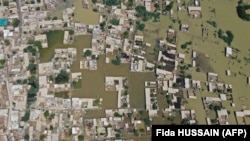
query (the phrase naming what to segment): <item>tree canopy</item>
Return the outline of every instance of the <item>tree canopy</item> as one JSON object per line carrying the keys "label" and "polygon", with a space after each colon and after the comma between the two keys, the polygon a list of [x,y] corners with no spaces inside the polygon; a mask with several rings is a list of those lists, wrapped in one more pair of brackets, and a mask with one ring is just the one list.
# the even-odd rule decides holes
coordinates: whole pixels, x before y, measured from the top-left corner
{"label": "tree canopy", "polygon": [[79,135],[78,138],[80,141],[83,141],[84,140],[84,136],[83,135]]}
{"label": "tree canopy", "polygon": [[116,57],[117,58],[112,60],[112,64],[116,65],[120,65],[121,63],[121,57],[120,56],[116,56]]}
{"label": "tree canopy", "polygon": [[115,26],[119,25],[119,19],[113,18],[110,20],[110,23],[113,25],[117,25]]}
{"label": "tree canopy", "polygon": [[150,126],[152,125],[152,121],[148,118],[144,119],[144,121],[145,125]]}
{"label": "tree canopy", "polygon": [[246,21],[250,21],[250,14],[247,13],[246,10],[250,9],[250,5],[248,4],[244,4],[242,0],[241,0],[238,2],[238,6],[236,8],[238,17]]}
{"label": "tree canopy", "polygon": [[42,48],[42,44],[41,41],[34,41],[34,46],[38,47],[38,49],[41,49]]}
{"label": "tree canopy", "polygon": [[49,117],[49,111],[47,109],[44,113],[44,117],[47,118]]}
{"label": "tree canopy", "polygon": [[144,23],[140,23],[140,22],[136,24],[136,28],[141,31],[144,30],[145,26],[145,24]]}
{"label": "tree canopy", "polygon": [[18,27],[20,23],[20,20],[16,18],[12,20],[14,21],[12,23],[13,27]]}
{"label": "tree canopy", "polygon": [[56,84],[60,84],[67,83],[69,81],[69,77],[67,72],[65,71],[67,70],[61,70],[59,74],[55,77],[55,82]]}
{"label": "tree canopy", "polygon": [[29,52],[32,53],[33,56],[36,56],[37,52],[37,49],[35,47],[31,46],[27,46],[26,49],[25,47],[23,51],[25,52]]}
{"label": "tree canopy", "polygon": [[37,65],[32,63],[28,65],[28,70],[33,74],[35,74],[37,67]]}
{"label": "tree canopy", "polygon": [[39,86],[37,78],[33,75],[28,79],[28,84],[30,85],[30,89],[28,91],[28,96],[29,98],[33,98],[37,93],[39,90]]}
{"label": "tree canopy", "polygon": [[87,57],[92,55],[92,51],[90,50],[86,50],[84,53],[84,57]]}
{"label": "tree canopy", "polygon": [[10,41],[8,39],[4,39],[5,46],[6,45],[10,45]]}
{"label": "tree canopy", "polygon": [[3,2],[3,6],[9,6],[9,1],[8,0],[4,0]]}
{"label": "tree canopy", "polygon": [[120,0],[104,0],[104,4],[108,6],[115,6],[120,4]]}
{"label": "tree canopy", "polygon": [[230,46],[234,38],[234,36],[232,32],[228,30],[225,32],[220,29],[219,29],[218,33],[218,37],[221,39]]}
{"label": "tree canopy", "polygon": [[69,30],[69,34],[72,35],[74,34],[74,30]]}
{"label": "tree canopy", "polygon": [[173,7],[173,2],[169,2],[171,3],[165,7],[166,12],[167,11],[170,11]]}

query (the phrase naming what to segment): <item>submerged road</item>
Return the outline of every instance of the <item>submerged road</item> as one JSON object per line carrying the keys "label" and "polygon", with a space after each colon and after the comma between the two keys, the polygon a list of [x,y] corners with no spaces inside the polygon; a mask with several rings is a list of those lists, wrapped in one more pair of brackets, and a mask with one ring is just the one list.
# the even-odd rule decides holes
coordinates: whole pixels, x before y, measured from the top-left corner
{"label": "submerged road", "polygon": [[22,37],[22,17],[21,8],[21,4],[20,3],[22,2],[19,2],[23,0],[18,0],[16,1],[17,5],[17,11],[20,23],[19,24],[19,38],[21,41]]}

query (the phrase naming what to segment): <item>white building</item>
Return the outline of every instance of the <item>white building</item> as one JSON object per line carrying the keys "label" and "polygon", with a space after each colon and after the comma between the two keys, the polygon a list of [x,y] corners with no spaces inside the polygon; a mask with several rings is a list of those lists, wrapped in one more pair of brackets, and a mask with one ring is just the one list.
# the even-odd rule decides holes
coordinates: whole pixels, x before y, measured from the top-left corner
{"label": "white building", "polygon": [[225,52],[225,56],[228,57],[232,56],[232,48],[228,47],[226,47]]}

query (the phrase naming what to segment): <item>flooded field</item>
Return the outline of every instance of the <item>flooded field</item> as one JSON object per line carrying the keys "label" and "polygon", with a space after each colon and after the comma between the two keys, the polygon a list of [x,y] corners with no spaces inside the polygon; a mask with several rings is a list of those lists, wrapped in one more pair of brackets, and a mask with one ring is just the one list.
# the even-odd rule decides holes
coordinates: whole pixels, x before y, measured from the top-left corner
{"label": "flooded field", "polygon": [[89,1],[90,5],[91,5],[89,9],[83,8],[82,4],[82,0],[72,0],[74,1],[74,5],[76,10],[75,11],[75,16],[74,18],[76,22],[80,22],[86,24],[99,24],[99,16],[100,14],[96,12],[93,12],[92,7],[91,9],[92,5],[92,1],[90,0]]}
{"label": "flooded field", "polygon": [[[104,83],[105,79],[105,76],[116,76],[127,77],[128,79],[129,86],[130,102],[131,107],[142,109],[146,108],[145,107],[144,99],[144,82],[150,80],[152,81],[155,78],[153,73],[135,73],[129,72],[129,65],[127,64],[123,64],[119,66],[116,66],[112,64],[106,64],[104,61],[104,56],[101,56],[98,61],[98,69],[93,71],[85,70],[80,70],[76,68],[78,67],[73,67],[72,70],[77,72],[81,71],[83,75],[82,84],[83,84],[82,89],[76,90],[73,91],[73,96],[76,97],[102,98],[103,102],[102,105],[103,109],[114,108],[112,109],[117,108],[117,92],[113,92],[105,91]],[[79,64],[77,64],[78,66],[79,68]]]}
{"label": "flooded field", "polygon": [[80,89],[74,90],[72,95],[73,97],[88,98],[103,98],[102,106],[104,110],[110,108],[114,109],[117,108],[117,92],[107,92],[104,88],[104,84],[105,76],[118,76],[127,77],[129,85],[130,103],[131,107],[142,109],[146,108],[145,107],[144,88],[144,81],[152,81],[156,79],[154,73],[134,73],[129,71],[130,64],[122,64],[118,66],[111,64],[107,64],[103,61],[105,60],[104,56],[100,56],[98,60],[98,69],[93,71],[85,70],[80,70],[80,60],[83,59],[83,48],[91,48],[91,36],[78,36],[72,45],[66,45],[62,44],[63,36],[64,35],[63,31],[52,31],[47,33],[48,40],[49,44],[49,48],[41,50],[41,62],[47,62],[53,57],[54,49],[57,48],[64,48],[73,47],[77,48],[77,59],[74,63],[72,67],[72,72],[82,72],[83,79],[79,81],[81,81],[82,86]]}
{"label": "flooded field", "polygon": [[75,22],[80,22],[86,24],[99,24],[99,13],[93,11],[92,8],[92,0],[89,0],[90,5],[89,9],[83,8],[82,1],[83,0],[58,0],[58,2],[55,10],[49,13],[49,15],[51,18],[56,17],[59,19],[62,19],[62,11],[66,9],[66,8],[70,8],[74,6],[75,8],[74,18]]}
{"label": "flooded field", "polygon": [[[250,70],[249,63],[244,60],[244,58],[249,58],[250,53],[249,48],[250,42],[247,38],[247,31],[250,30],[250,22],[245,22],[238,18],[235,8],[237,4],[237,0],[230,0],[232,1],[222,0],[218,1],[214,0],[203,1],[201,1],[203,17],[202,19],[192,19],[188,17],[186,12],[178,12],[174,10],[176,20],[177,19],[182,19],[179,21],[174,21],[169,18],[169,16],[161,16],[160,22],[147,22],[145,30],[137,33],[145,36],[145,41],[151,44],[153,46],[147,48],[148,53],[146,58],[153,61],[155,56],[154,49],[157,44],[157,40],[161,38],[166,38],[166,30],[171,26],[178,31],[177,36],[177,51],[186,54],[185,63],[191,64],[190,54],[193,50],[198,52],[199,63],[202,71],[197,73],[194,68],[190,70],[192,73],[193,79],[206,82],[206,72],[214,72],[219,74],[219,81],[233,85],[233,100],[237,107],[231,107],[231,102],[223,103],[224,106],[232,113],[236,110],[248,109],[250,108],[250,104],[247,99],[250,99],[248,92],[250,91],[250,85],[246,85],[246,80],[249,75]],[[144,109],[145,105],[144,99],[144,82],[150,80],[156,79],[153,73],[133,73],[129,72],[129,64],[123,64],[119,66],[115,66],[111,64],[105,64],[104,60],[104,56],[100,56],[98,62],[98,68],[96,71],[80,70],[79,66],[79,62],[82,58],[82,49],[91,47],[91,36],[79,36],[72,45],[62,45],[63,35],[63,31],[55,31],[47,33],[50,48],[41,50],[41,62],[46,62],[50,60],[53,54],[55,48],[59,48],[76,47],[78,51],[78,57],[72,68],[72,72],[82,72],[82,88],[73,91],[73,97],[92,98],[102,98],[103,100],[102,105],[103,109],[111,108],[117,108],[117,92],[108,92],[104,91],[104,84],[105,76],[118,76],[127,77],[129,81],[130,106],[135,108]],[[231,46],[241,51],[238,54],[238,60],[233,60],[225,57],[224,50],[227,44],[217,37],[214,36],[218,29],[229,30],[234,34],[234,39]],[[98,15],[97,13],[93,13],[91,9],[83,9],[80,0],[75,0],[78,11],[75,15],[79,21],[92,24],[98,24]],[[205,96],[211,96],[211,93],[204,91],[197,93],[198,97],[197,100],[189,100],[187,107],[196,111],[197,115],[197,119],[200,124],[205,123],[205,118],[206,114],[204,110],[200,108],[202,104],[201,98]],[[179,32],[179,26],[177,22],[190,24],[190,32],[187,33]],[[201,37],[201,27],[207,27],[209,31],[208,37],[206,39]],[[192,45],[187,49],[181,49],[180,47],[184,42],[192,41]],[[208,19],[217,23],[217,27],[214,27],[207,23]],[[226,76],[225,71],[229,70],[237,76]],[[235,123],[233,114],[230,114],[229,119],[230,123]],[[165,121],[159,118],[154,121],[157,123],[168,123]],[[88,112],[90,117],[97,116],[96,112]],[[97,18],[89,18],[88,12],[94,14]],[[100,116],[105,116],[102,109],[98,114]],[[164,101],[159,101],[159,103],[164,103]],[[164,105],[160,104],[161,109]],[[224,16],[229,14],[232,16]],[[212,95],[216,97],[216,93]],[[214,8],[213,12],[210,11]],[[205,85],[203,88],[206,89]]]}
{"label": "flooded field", "polygon": [[[247,97],[249,100],[250,96],[246,92],[250,91],[249,85],[246,85],[246,78],[249,74],[250,68],[244,61],[243,57],[249,57],[249,46],[250,42],[247,38],[243,38],[248,35],[245,31],[250,29],[250,22],[244,22],[238,18],[235,8],[237,5],[237,0],[233,0],[229,1],[223,0],[219,1],[211,0],[209,1],[202,1],[201,5],[205,5],[207,6],[202,6],[203,10],[202,11],[204,16],[203,20],[191,21],[194,19],[190,19],[187,21],[197,23],[192,25],[190,29],[193,31],[189,32],[194,34],[189,37],[193,42],[192,49],[205,53],[210,58],[209,64],[213,67],[208,70],[212,69],[214,72],[219,74],[219,78],[221,82],[228,83],[233,85],[233,91],[234,101],[236,105],[235,109],[231,107],[227,107],[231,110],[242,110],[242,104],[246,105],[249,109],[250,103],[246,101],[240,101],[239,98],[242,97]],[[227,45],[223,41],[219,39],[214,37],[213,32],[219,29],[226,30],[231,30],[234,35],[234,39],[231,46],[239,49],[241,53],[238,53],[238,58],[240,58],[240,63],[235,60],[231,60],[224,55],[224,50]],[[209,37],[203,41],[198,38],[201,34],[201,27],[194,25],[200,25],[202,24],[209,28]],[[217,22],[217,28],[212,27],[211,25],[205,24],[207,20],[212,20]],[[226,76],[225,72],[228,68],[232,72],[237,73],[237,77],[231,76]],[[212,10],[210,9],[215,9],[215,12],[208,12]],[[243,75],[238,75],[238,72],[242,72]],[[225,5],[226,7],[222,9],[221,8],[222,5]],[[229,14],[231,16],[224,16]],[[181,39],[181,33],[180,36]]]}
{"label": "flooded field", "polygon": [[56,10],[49,13],[49,15],[51,18],[56,17],[59,19],[62,19],[62,11],[66,9],[67,8],[71,8],[73,5],[74,4],[74,0],[58,0],[58,3],[56,7]]}
{"label": "flooded field", "polygon": [[[219,81],[224,83],[233,84],[233,97],[236,107],[231,107],[229,102],[226,106],[232,113],[236,110],[240,110],[244,107],[249,110],[250,106],[250,103],[243,99],[250,99],[250,95],[245,92],[250,92],[250,85],[247,85],[246,81],[250,71],[249,63],[247,63],[243,58],[249,58],[250,53],[249,49],[250,41],[247,37],[248,32],[244,32],[250,30],[250,22],[246,22],[239,19],[236,12],[236,8],[238,0],[222,0],[218,1],[214,0],[202,0],[201,3],[203,19],[195,19],[189,18],[186,11],[178,11],[174,8],[174,20],[170,19],[169,15],[161,16],[160,22],[147,22],[144,32],[139,33],[145,35],[145,40],[153,45],[156,43],[156,39],[162,38],[166,38],[166,31],[170,26],[177,31],[177,51],[186,55],[185,63],[190,64],[191,62],[191,54],[192,50],[197,51],[199,56],[198,62],[201,66],[201,72],[196,72],[195,68],[190,70],[192,73],[193,79],[200,80],[205,83],[206,79],[206,72],[214,72],[219,74]],[[234,35],[234,39],[231,46],[240,50],[238,54],[238,60],[232,60],[226,57],[224,51],[227,44],[217,37],[215,37],[219,29],[232,31]],[[191,108],[197,109],[197,113],[201,113],[198,118],[200,124],[205,122],[204,114],[197,108],[202,104],[200,100],[191,100],[187,106]],[[191,30],[187,33],[179,32],[179,23],[189,24]],[[192,41],[192,45],[187,49],[181,49],[180,47],[184,42]],[[202,27],[208,28],[209,33],[207,38],[202,38]],[[226,76],[225,70],[229,70],[233,73],[237,74],[236,77],[232,76]],[[209,21],[215,21],[218,26],[214,27],[207,22]],[[233,114],[231,114],[229,118],[231,123],[236,123],[233,119]],[[191,1],[187,0],[186,4]],[[231,16],[224,16],[229,15]]]}

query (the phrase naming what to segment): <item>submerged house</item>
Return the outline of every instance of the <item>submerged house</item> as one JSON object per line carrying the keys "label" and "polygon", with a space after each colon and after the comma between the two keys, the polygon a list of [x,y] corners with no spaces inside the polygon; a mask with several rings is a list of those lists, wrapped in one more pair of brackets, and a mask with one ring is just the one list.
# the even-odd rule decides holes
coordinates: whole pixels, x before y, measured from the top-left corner
{"label": "submerged house", "polygon": [[191,18],[202,18],[202,14],[201,7],[195,7],[192,6],[188,7],[188,13]]}
{"label": "submerged house", "polygon": [[87,0],[82,0],[82,2],[83,8],[87,8],[87,10],[90,6],[89,5],[89,1]]}

